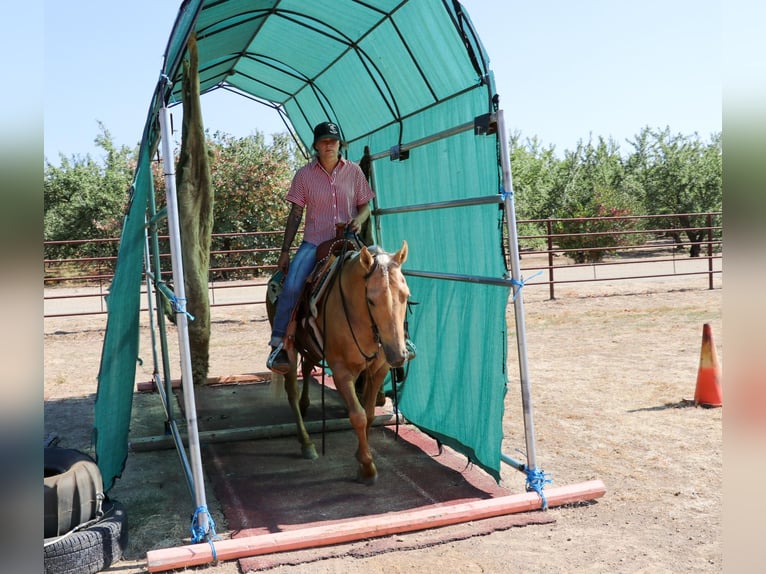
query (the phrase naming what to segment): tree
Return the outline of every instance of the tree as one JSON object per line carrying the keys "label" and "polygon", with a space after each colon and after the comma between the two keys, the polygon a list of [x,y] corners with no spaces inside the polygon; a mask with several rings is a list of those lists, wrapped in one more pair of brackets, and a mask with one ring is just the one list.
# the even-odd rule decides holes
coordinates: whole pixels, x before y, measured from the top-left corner
{"label": "tree", "polygon": [[522,142],[520,133],[516,132],[511,135],[511,165],[513,181],[514,197],[517,212],[520,219],[543,219],[551,216],[556,211],[555,198],[556,179],[559,163],[554,153],[554,146],[544,147],[537,137],[527,138]]}
{"label": "tree", "polygon": [[[556,240],[562,249],[573,249],[566,254],[579,263],[587,261],[600,261],[610,251],[604,247],[626,245],[641,240],[639,235],[623,233],[630,227],[626,220],[604,218],[631,216],[636,213],[637,203],[628,190],[624,164],[619,152],[619,146],[611,139],[599,137],[596,146],[590,140],[587,145],[579,141],[576,150],[565,152],[565,157],[559,165],[552,201],[556,209],[556,217],[568,219],[557,223],[555,232],[563,235]],[[603,235],[582,235],[587,233],[600,233]]]}
{"label": "tree", "polygon": [[[550,217],[555,213],[554,196],[559,160],[555,157],[553,145],[545,148],[536,136],[522,140],[520,132],[511,133],[510,146],[512,181],[517,219],[544,219]],[[547,230],[542,223],[518,223],[519,235],[544,235]],[[543,239],[525,240],[525,246],[534,249],[542,249],[546,247]]]}
{"label": "tree", "polygon": [[[57,241],[80,239],[97,239],[119,237],[125,208],[136,164],[136,151],[123,146],[118,148],[114,144],[110,132],[99,122],[100,132],[93,141],[106,152],[104,163],[100,164],[88,154],[84,157],[74,156],[70,158],[61,155],[59,168],[46,160],[44,172],[44,240]],[[46,248],[46,258],[59,258],[116,255],[116,244],[109,247],[87,244],[82,246],[50,247]]]}
{"label": "tree", "polygon": [[[288,134],[274,134],[271,146],[266,144],[264,134],[257,132],[251,136],[236,138],[217,132],[209,144],[213,158],[211,167],[213,182],[217,196],[214,220],[214,233],[233,233],[283,230],[289,207],[284,199],[295,169],[294,148]],[[280,247],[281,237],[240,236],[218,238],[217,248],[225,250],[252,249],[265,251],[229,255],[227,259],[218,261],[215,266],[224,267],[253,264],[262,265],[276,262],[276,256],[266,250]]]}
{"label": "tree", "polygon": [[[720,133],[713,135],[709,142],[702,141],[698,135],[687,136],[671,133],[669,128],[657,132],[645,127],[631,144],[634,148],[631,164],[635,179],[641,182],[644,193],[643,198],[644,210],[650,214],[680,214],[673,224],[684,231],[690,243],[690,257],[699,256],[701,244],[705,231],[692,231],[687,228],[704,226],[705,222],[685,214],[718,211],[722,210],[722,153]],[[679,233],[674,236],[680,241]]]}

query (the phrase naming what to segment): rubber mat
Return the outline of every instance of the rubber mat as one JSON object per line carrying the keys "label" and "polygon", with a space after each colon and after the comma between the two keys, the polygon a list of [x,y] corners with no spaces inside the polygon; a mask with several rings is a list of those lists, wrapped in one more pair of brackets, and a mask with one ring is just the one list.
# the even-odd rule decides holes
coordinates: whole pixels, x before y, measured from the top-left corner
{"label": "rubber mat", "polygon": [[[370,430],[370,444],[378,471],[378,482],[371,487],[355,482],[357,437],[351,428],[311,435],[321,456],[315,460],[302,459],[296,434],[257,440],[202,442],[202,457],[208,479],[221,506],[232,537],[251,536],[344,521],[356,518],[507,495],[512,493],[496,484],[493,478],[450,449],[440,447],[436,441],[410,425],[400,425],[397,433],[394,426],[376,426]],[[195,391],[199,431],[227,431],[249,427],[294,423],[286,396],[276,397],[269,383],[202,386]],[[485,533],[499,528],[553,521],[541,513],[500,517],[467,526],[442,528],[426,537],[419,536],[416,546]],[[242,559],[243,570],[318,559],[340,551],[335,547]],[[346,410],[335,390],[325,388],[325,416],[329,419],[346,419]],[[321,386],[312,381],[310,393],[312,403],[306,421],[321,421]],[[385,551],[385,538],[362,546],[354,546],[356,553],[372,548],[376,552]],[[390,401],[377,411],[379,415],[391,414]],[[389,537],[394,547],[401,546],[400,538]]]}

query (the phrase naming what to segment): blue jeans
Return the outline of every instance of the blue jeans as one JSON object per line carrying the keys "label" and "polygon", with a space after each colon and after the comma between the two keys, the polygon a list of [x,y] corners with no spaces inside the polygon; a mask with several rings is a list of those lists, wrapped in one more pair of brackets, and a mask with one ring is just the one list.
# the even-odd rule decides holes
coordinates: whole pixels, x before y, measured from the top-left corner
{"label": "blue jeans", "polygon": [[272,331],[272,344],[278,339],[284,338],[290,318],[302,292],[306,281],[316,262],[316,252],[317,246],[303,241],[290,263],[287,275],[283,284],[281,293],[278,298]]}

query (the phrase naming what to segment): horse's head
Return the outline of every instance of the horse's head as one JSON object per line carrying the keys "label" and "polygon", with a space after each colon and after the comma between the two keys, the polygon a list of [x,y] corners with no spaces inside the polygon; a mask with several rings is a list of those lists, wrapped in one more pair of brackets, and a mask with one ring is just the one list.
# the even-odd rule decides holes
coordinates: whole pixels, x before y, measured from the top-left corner
{"label": "horse's head", "polygon": [[403,241],[402,247],[396,253],[390,254],[376,247],[368,249],[363,247],[359,256],[359,261],[365,271],[367,305],[371,316],[377,328],[379,337],[387,362],[393,367],[400,367],[409,356],[406,348],[404,327],[410,290],[400,267],[407,258],[408,249],[407,242]]}

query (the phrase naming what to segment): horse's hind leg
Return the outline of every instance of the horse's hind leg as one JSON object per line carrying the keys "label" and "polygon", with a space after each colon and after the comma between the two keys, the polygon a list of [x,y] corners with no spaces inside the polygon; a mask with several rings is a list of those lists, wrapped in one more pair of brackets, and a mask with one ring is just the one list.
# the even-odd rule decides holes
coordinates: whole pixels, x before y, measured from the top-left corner
{"label": "horse's hind leg", "polygon": [[[316,459],[318,456],[315,446],[308,433],[304,422],[301,404],[299,404],[299,399],[297,377],[297,371],[294,366],[289,373],[285,376],[285,386],[288,397],[288,401],[293,412],[297,427],[298,439],[301,445],[302,456],[306,459]],[[304,383],[304,391],[306,388],[306,383]]]}

